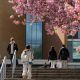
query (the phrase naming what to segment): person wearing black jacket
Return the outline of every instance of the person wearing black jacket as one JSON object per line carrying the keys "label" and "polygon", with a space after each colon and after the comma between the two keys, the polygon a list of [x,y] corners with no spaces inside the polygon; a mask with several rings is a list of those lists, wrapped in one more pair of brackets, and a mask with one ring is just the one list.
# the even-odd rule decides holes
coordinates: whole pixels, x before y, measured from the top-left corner
{"label": "person wearing black jacket", "polygon": [[49,51],[48,60],[49,60],[51,64],[50,68],[55,68],[56,66],[57,54],[53,46],[51,46],[51,49]]}
{"label": "person wearing black jacket", "polygon": [[65,45],[62,45],[62,48],[60,49],[59,56],[58,57],[60,61],[61,59],[62,63],[62,68],[66,68],[67,66],[67,60],[69,60],[69,52],[67,48],[66,49]]}
{"label": "person wearing black jacket", "polygon": [[[15,50],[18,51],[18,47],[15,41],[14,42],[14,37],[11,37],[10,39],[10,43],[8,45],[7,49],[8,53],[10,56],[11,63],[12,65],[12,61],[13,55]],[[17,60],[16,59],[16,61],[17,61]],[[18,62],[17,63],[18,65]]]}

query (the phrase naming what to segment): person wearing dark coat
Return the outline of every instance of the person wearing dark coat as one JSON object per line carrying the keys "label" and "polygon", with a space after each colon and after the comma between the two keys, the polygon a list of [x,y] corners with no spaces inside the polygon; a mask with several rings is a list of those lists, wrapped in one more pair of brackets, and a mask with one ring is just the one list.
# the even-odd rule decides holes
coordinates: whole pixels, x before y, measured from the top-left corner
{"label": "person wearing dark coat", "polygon": [[51,64],[50,68],[55,68],[56,66],[57,54],[53,46],[52,45],[49,51],[48,60],[49,60]]}
{"label": "person wearing dark coat", "polygon": [[[10,43],[8,45],[7,49],[8,53],[10,56],[11,63],[12,65],[12,61],[13,55],[15,50],[18,51],[18,47],[15,41],[14,42],[14,37],[11,37],[10,39]],[[16,61],[17,61],[17,60],[16,59]],[[17,63],[18,65],[18,62]]]}
{"label": "person wearing dark coat", "polygon": [[67,48],[66,49],[65,45],[62,45],[62,49],[61,47],[59,54],[59,58],[58,56],[59,60],[63,61],[62,62],[62,68],[66,68],[67,66],[67,60],[69,60],[69,52]]}

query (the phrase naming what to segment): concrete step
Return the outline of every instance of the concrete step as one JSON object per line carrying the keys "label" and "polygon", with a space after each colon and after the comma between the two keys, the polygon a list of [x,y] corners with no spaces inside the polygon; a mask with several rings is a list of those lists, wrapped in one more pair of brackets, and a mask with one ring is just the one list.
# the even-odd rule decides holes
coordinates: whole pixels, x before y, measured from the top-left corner
{"label": "concrete step", "polygon": [[[72,69],[32,69],[32,73],[45,73],[43,74],[50,73],[57,73],[55,74],[59,73],[70,74],[76,74],[74,73],[78,74],[79,73],[80,75],[80,69],[74,69],[76,70]],[[18,74],[22,73],[22,70],[16,70],[15,74],[16,73],[20,73]],[[12,70],[7,70],[6,72],[9,74],[13,73],[12,72]]]}
{"label": "concrete step", "polygon": [[[33,65],[32,68],[32,79],[30,80],[80,80],[80,68],[76,68],[75,70],[75,68],[71,69],[73,68],[63,69],[50,69],[48,64],[47,68],[44,68],[44,62],[43,65],[40,65],[40,64],[36,66]],[[19,64],[16,68],[16,71],[14,75],[14,78],[12,78],[12,66],[11,65],[7,65],[7,78],[4,80],[28,80],[26,79],[22,79],[22,67],[23,67],[21,63],[20,66]],[[78,63],[77,65],[79,65]]]}
{"label": "concrete step", "polygon": [[[57,79],[51,78],[38,78],[36,79],[29,79],[32,80],[80,80],[80,79],[63,79],[55,78]],[[4,80],[26,80],[28,79],[16,78],[7,78]]]}
{"label": "concrete step", "polygon": [[74,78],[80,79],[80,75],[75,75],[77,76],[73,75],[40,75],[36,74],[38,75],[33,75],[32,78],[53,78],[66,79],[76,79]]}
{"label": "concrete step", "polygon": [[[55,69],[45,68],[42,66],[38,67],[32,67],[32,78],[35,79],[44,79],[42,78],[46,79],[44,78],[54,79],[58,79],[56,78],[63,79],[80,79],[80,69]],[[17,65],[16,70],[14,74],[14,78],[21,78],[22,76],[22,65],[19,66],[18,67]],[[12,67],[11,66],[7,66],[7,72],[6,70],[7,76],[7,78],[11,78],[12,76]]]}
{"label": "concrete step", "polygon": [[[63,76],[65,75],[32,75],[32,78],[53,78],[66,79],[76,79],[74,78],[80,79],[80,75],[75,76],[75,75],[70,76],[72,75]],[[18,75],[14,75],[14,78],[21,78],[23,76]],[[12,76],[10,75],[8,75],[7,78],[12,78]]]}
{"label": "concrete step", "polygon": [[[69,72],[74,71],[72,72],[77,71],[78,71],[79,73],[80,69],[70,69],[66,68],[68,69],[64,69],[60,68],[62,69],[59,69],[55,68],[57,69],[45,68],[36,68],[32,67],[33,72],[34,71],[38,71],[36,70],[41,71],[60,71],[58,72],[62,71],[60,72],[64,71],[62,72],[67,71],[67,72],[71,71]],[[22,68],[24,67],[16,67],[16,72],[18,70],[22,71]],[[7,71],[12,70],[12,67],[7,67]]]}
{"label": "concrete step", "polygon": [[[32,73],[32,77],[35,78],[73,78],[74,79],[75,78],[80,79],[80,74],[75,74],[77,73],[72,74],[68,74],[67,72],[67,74],[63,73],[56,73],[58,74],[54,73]],[[22,76],[21,72],[20,74],[15,73],[17,74],[14,74],[14,78],[18,78],[22,77]],[[7,74],[7,78],[11,78],[13,76],[11,74]]]}
{"label": "concrete step", "polygon": [[[7,78],[4,80],[27,80],[27,79],[19,78]],[[28,79],[29,80],[37,80],[35,79]]]}

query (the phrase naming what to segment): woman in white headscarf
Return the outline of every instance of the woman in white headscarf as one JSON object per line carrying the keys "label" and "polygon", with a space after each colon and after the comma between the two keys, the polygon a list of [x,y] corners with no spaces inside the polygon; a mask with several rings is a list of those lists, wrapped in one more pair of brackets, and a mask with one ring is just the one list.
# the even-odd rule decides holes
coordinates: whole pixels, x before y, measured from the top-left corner
{"label": "woman in white headscarf", "polygon": [[23,64],[23,73],[22,74],[23,78],[26,78],[27,76],[27,79],[31,79],[32,75],[31,72],[31,68],[33,57],[33,52],[30,47],[30,45],[29,45],[27,46],[26,46],[21,55],[21,59]]}

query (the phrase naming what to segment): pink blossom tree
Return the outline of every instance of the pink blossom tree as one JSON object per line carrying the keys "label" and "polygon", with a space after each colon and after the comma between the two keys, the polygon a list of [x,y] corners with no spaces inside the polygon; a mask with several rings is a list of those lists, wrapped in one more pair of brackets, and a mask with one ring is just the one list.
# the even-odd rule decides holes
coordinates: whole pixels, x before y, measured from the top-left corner
{"label": "pink blossom tree", "polygon": [[36,17],[35,18],[34,20],[32,19],[31,18],[32,22],[32,23],[36,21],[40,21],[45,22],[45,30],[46,30],[48,35],[53,35],[54,33],[54,28],[57,27],[61,28],[61,29],[64,33],[73,35],[78,31],[80,30],[80,0],[9,0],[8,2],[12,4],[12,8],[14,12],[15,13],[11,15],[10,18],[13,19],[13,22],[18,25],[19,24],[25,24],[25,20],[26,22],[25,17],[26,19],[25,15],[30,14]]}

